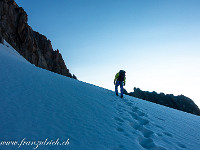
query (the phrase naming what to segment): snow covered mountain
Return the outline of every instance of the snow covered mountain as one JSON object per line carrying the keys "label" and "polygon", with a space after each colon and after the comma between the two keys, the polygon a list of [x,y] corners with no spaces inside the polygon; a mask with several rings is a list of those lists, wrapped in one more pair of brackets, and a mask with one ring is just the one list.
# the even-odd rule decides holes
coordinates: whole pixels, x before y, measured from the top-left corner
{"label": "snow covered mountain", "polygon": [[117,150],[119,149],[126,150],[200,150],[200,117],[142,100],[127,96],[122,99],[115,96],[114,92],[89,84],[85,83],[36,67],[28,62],[15,51],[6,41],[4,45],[0,44],[0,128],[1,132],[0,137],[0,149],[6,150],[9,149],[49,149],[91,150]]}

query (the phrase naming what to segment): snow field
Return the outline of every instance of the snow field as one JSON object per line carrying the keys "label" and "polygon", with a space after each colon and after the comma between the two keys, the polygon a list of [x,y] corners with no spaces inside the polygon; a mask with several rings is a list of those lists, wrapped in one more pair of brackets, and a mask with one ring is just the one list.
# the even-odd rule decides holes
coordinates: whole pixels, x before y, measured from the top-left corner
{"label": "snow field", "polygon": [[[135,98],[126,96],[123,99],[116,97],[114,92],[86,83],[59,75],[37,67],[29,63],[22,57],[9,45],[7,46],[0,44],[0,118],[1,140],[15,140],[19,141],[24,138],[31,141],[47,139],[55,140],[58,138],[62,141],[69,139],[69,145],[65,146],[40,146],[36,149],[60,149],[83,150],[115,150],[119,149],[126,150],[184,150],[196,150],[200,149],[200,117]],[[11,146],[0,146],[0,149],[18,149],[17,147]],[[19,149],[33,149],[33,146],[24,146]]]}

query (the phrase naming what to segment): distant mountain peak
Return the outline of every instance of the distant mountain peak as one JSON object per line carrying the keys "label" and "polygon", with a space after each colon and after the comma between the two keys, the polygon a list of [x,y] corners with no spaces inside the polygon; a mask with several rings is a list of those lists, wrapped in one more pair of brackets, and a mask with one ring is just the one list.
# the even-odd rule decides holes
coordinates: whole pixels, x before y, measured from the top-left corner
{"label": "distant mountain peak", "polygon": [[4,38],[13,48],[14,48],[26,59],[31,63],[36,65],[37,66],[48,70],[68,77],[77,79],[76,76],[71,74],[66,66],[61,54],[60,55],[59,51],[54,51],[51,44],[51,41],[47,39],[47,37],[35,31],[29,26],[27,22],[28,20],[28,16],[22,7],[19,7],[14,0],[3,0],[1,1],[0,2],[0,20],[1,18],[0,27],[0,42],[2,43]]}

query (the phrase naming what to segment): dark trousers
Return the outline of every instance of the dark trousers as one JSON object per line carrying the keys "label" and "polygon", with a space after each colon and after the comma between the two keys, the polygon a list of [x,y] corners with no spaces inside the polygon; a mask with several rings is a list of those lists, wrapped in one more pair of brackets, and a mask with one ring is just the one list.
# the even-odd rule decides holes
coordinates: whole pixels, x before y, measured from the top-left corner
{"label": "dark trousers", "polygon": [[117,95],[118,93],[118,87],[120,84],[120,90],[122,98],[123,96],[123,81],[117,81],[115,85],[115,91]]}

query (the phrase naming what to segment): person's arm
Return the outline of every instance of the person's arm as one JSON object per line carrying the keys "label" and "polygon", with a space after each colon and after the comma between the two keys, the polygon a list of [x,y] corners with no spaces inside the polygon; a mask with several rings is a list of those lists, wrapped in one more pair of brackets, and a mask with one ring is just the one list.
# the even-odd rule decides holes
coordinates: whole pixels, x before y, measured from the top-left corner
{"label": "person's arm", "polygon": [[124,87],[126,83],[126,77],[124,77]]}
{"label": "person's arm", "polygon": [[119,76],[119,74],[118,72],[115,76],[114,83],[114,85]]}

